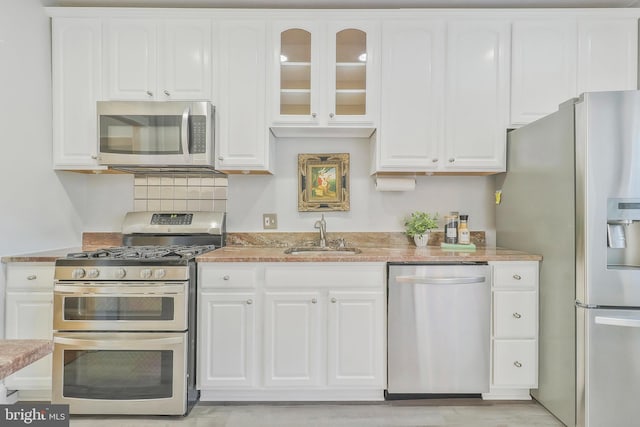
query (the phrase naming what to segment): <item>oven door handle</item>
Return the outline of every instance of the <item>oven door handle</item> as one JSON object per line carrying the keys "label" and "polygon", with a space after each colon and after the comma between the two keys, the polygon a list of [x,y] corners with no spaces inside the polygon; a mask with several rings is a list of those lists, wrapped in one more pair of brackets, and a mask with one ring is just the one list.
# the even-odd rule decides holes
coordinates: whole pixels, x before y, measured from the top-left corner
{"label": "oven door handle", "polygon": [[78,347],[79,346],[86,348],[116,348],[121,349],[125,347],[131,348],[142,347],[148,348],[151,345],[168,345],[181,344],[185,341],[183,337],[177,337],[155,338],[148,339],[134,340],[113,339],[115,340],[95,339],[83,339],[60,337],[54,337],[53,340],[54,344],[64,344]]}
{"label": "oven door handle", "polygon": [[54,288],[54,293],[62,295],[95,295],[97,294],[113,296],[158,295],[176,295],[185,294],[185,289],[184,285],[170,286],[146,287],[145,288],[133,286],[129,288],[124,286],[120,287],[105,287],[99,286],[93,287],[56,285]]}

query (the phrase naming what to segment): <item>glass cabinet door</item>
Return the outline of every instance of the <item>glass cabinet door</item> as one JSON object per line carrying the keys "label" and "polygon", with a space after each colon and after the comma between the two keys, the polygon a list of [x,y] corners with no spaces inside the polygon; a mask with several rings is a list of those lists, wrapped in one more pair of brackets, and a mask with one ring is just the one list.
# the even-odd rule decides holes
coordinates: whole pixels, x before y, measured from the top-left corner
{"label": "glass cabinet door", "polygon": [[312,116],[312,61],[311,48],[312,36],[311,32],[298,28],[291,28],[280,33],[280,107],[279,112],[280,116]]}
{"label": "glass cabinet door", "polygon": [[367,114],[366,101],[367,93],[367,36],[364,31],[357,29],[345,29],[335,33],[335,104],[333,108],[336,116],[342,116],[359,115],[363,116]]}

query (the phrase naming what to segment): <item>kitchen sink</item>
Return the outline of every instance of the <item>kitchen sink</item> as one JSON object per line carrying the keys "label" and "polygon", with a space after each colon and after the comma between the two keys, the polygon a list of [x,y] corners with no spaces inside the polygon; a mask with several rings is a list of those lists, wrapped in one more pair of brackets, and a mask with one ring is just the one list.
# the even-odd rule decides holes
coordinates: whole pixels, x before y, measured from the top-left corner
{"label": "kitchen sink", "polygon": [[349,247],[330,248],[328,247],[323,248],[317,247],[293,247],[285,250],[284,253],[291,255],[317,255],[338,256],[353,255],[361,253],[361,250],[357,248]]}

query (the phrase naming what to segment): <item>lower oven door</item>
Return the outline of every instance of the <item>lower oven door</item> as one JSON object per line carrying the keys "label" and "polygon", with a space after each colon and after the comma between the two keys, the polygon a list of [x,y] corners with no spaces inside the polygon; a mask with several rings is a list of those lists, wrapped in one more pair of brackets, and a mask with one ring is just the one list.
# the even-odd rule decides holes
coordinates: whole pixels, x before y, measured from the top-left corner
{"label": "lower oven door", "polygon": [[54,336],[52,404],[70,404],[70,414],[126,414],[149,415],[184,415],[187,410],[187,354],[188,332],[176,333],[119,333],[55,332]]}
{"label": "lower oven door", "polygon": [[144,283],[130,282],[108,283],[69,283],[61,282],[54,285],[54,307],[53,329],[60,331],[80,331],[84,330],[101,331],[185,331],[188,327],[187,319],[189,295],[189,282],[174,283],[170,282],[148,282]]}

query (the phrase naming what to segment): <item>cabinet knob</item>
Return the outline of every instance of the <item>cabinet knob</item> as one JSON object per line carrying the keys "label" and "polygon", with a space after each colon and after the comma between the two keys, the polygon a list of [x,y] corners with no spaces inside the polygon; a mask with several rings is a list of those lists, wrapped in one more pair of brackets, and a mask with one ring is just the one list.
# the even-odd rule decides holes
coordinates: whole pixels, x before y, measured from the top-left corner
{"label": "cabinet knob", "polygon": [[513,365],[518,368],[522,367],[522,364],[518,361],[514,361]]}
{"label": "cabinet knob", "polygon": [[28,277],[27,275],[27,280],[33,280],[37,279],[37,275],[29,275]]}
{"label": "cabinet knob", "polygon": [[449,158],[448,161],[449,163],[453,163],[455,162],[455,158]]}
{"label": "cabinet knob", "polygon": [[521,276],[517,274],[514,274],[512,277],[516,280],[521,280]]}
{"label": "cabinet knob", "polygon": [[317,299],[316,298],[312,298],[311,302],[314,304],[318,303],[317,302]]}
{"label": "cabinet knob", "polygon": [[224,275],[223,278],[223,280],[227,281],[230,280],[230,276],[228,275]]}
{"label": "cabinet knob", "polygon": [[331,301],[332,303],[336,303],[337,301],[338,300],[334,297],[330,299],[332,300]]}
{"label": "cabinet knob", "polygon": [[437,158],[436,158],[432,159],[433,164],[434,163],[436,163],[440,160]]}
{"label": "cabinet knob", "polygon": [[513,315],[514,318],[519,319],[522,317],[520,313],[516,312],[514,312]]}
{"label": "cabinet knob", "polygon": [[249,305],[251,305],[253,302],[253,300],[251,299],[249,299],[245,302]]}
{"label": "cabinet knob", "polygon": [[317,116],[317,112],[316,114],[315,112],[311,114],[312,118],[316,118]]}
{"label": "cabinet knob", "polygon": [[90,159],[97,160],[97,155],[91,155],[90,157],[92,158]]}
{"label": "cabinet knob", "polygon": [[164,94],[167,96],[170,96],[170,92],[168,90],[164,90]]}
{"label": "cabinet knob", "polygon": [[222,156],[218,156],[218,160],[221,161],[225,160],[224,159],[224,157]]}
{"label": "cabinet knob", "polygon": [[335,114],[334,116],[334,113],[330,113],[329,116],[330,118],[334,118]]}
{"label": "cabinet knob", "polygon": [[146,91],[146,94],[150,97],[154,96],[153,95],[153,92],[150,91]]}

